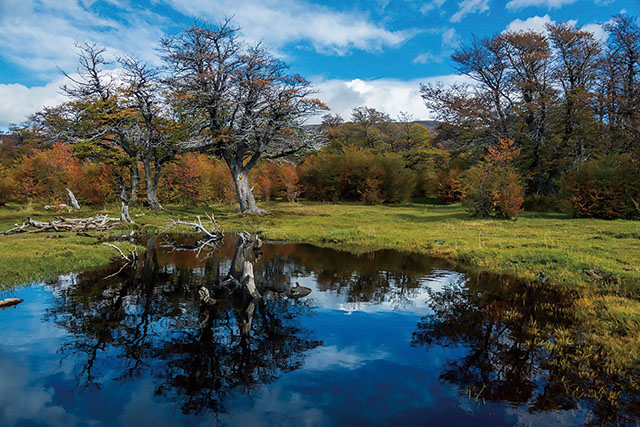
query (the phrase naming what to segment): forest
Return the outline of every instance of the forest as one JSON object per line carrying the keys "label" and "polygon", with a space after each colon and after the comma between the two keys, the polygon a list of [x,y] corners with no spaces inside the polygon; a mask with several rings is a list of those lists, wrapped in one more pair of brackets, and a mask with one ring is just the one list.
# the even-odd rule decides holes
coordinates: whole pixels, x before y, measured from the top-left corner
{"label": "forest", "polygon": [[[604,26],[608,36],[605,43],[573,23],[548,24],[544,33],[511,30],[492,37],[478,37],[458,48],[452,56],[458,74],[468,76],[469,85],[424,84],[419,88],[426,107],[439,123],[429,129],[407,113],[395,118],[367,106],[355,108],[348,119],[328,112],[308,80],[288,72],[287,66],[261,45],[250,45],[241,40],[232,22],[196,26],[159,42],[164,66],[155,67],[131,56],[117,58],[119,71],[114,71],[104,48],[90,44],[77,44],[78,66],[62,89],[70,101],[34,113],[28,120],[0,136],[0,201],[54,206],[67,204],[67,187],[82,204],[95,206],[120,202],[122,220],[130,221],[129,206],[142,205],[161,210],[163,204],[205,205],[215,203],[239,204],[241,212],[261,212],[254,199],[264,200],[383,203],[390,204],[417,201],[442,204],[462,203],[473,216],[514,218],[523,210],[566,213],[572,216],[611,219],[640,217],[640,38],[640,31],[634,16],[616,15]],[[311,118],[322,116],[321,124],[309,124]]]}

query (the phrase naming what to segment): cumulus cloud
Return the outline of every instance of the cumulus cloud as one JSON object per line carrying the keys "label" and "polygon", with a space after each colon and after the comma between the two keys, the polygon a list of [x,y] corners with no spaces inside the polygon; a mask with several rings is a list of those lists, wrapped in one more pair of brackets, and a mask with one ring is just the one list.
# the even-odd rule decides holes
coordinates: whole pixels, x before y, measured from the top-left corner
{"label": "cumulus cloud", "polygon": [[450,19],[451,22],[455,23],[459,22],[466,16],[470,14],[481,13],[485,12],[489,10],[488,0],[462,0],[458,5],[458,10]]}
{"label": "cumulus cloud", "polygon": [[13,123],[17,124],[24,121],[28,115],[32,114],[39,110],[44,106],[54,106],[64,101],[64,96],[60,93],[59,88],[63,83],[64,79],[59,79],[42,86],[27,87],[21,84],[0,84],[0,99],[4,100],[0,104],[0,129],[7,128],[9,124]]}
{"label": "cumulus cloud", "polygon": [[548,9],[555,9],[560,8],[565,5],[574,3],[578,0],[511,0],[506,4],[506,8],[512,10],[516,10],[532,6],[537,7],[544,7]]}
{"label": "cumulus cloud", "polygon": [[546,29],[546,24],[555,24],[555,21],[551,20],[550,16],[547,14],[543,16],[534,16],[524,20],[516,19],[509,23],[505,31],[533,31],[546,34],[547,30]]}
{"label": "cumulus cloud", "polygon": [[[440,81],[448,85],[459,83],[467,83],[471,81],[466,77],[452,74],[411,80],[387,79],[365,80],[360,79],[346,80],[333,79],[331,80],[313,79],[314,85],[319,91],[318,95],[331,109],[331,113],[337,113],[347,120],[351,115],[351,109],[361,106],[369,106],[395,117],[401,112],[406,112],[419,119],[431,119],[434,115],[426,109],[419,92],[420,83],[434,83]],[[314,122],[319,122],[321,118],[317,117]]]}
{"label": "cumulus cloud", "polygon": [[235,24],[241,27],[245,37],[252,41],[264,40],[267,45],[277,48],[289,43],[304,41],[310,42],[316,51],[324,53],[344,54],[353,49],[375,51],[387,46],[398,46],[418,32],[413,30],[391,31],[374,23],[362,14],[339,12],[326,7],[301,1],[287,0],[221,0],[213,2],[208,0],[163,0],[175,9],[186,15],[196,16],[215,21],[224,16],[233,16]]}

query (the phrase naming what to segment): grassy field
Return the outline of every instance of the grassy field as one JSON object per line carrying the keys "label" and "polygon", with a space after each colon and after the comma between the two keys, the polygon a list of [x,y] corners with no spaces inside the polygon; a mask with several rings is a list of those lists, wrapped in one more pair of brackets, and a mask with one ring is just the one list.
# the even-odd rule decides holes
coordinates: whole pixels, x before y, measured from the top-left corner
{"label": "grassy field", "polygon": [[[535,279],[540,272],[556,283],[564,283],[571,286],[597,288],[609,293],[626,296],[637,295],[640,282],[640,221],[610,221],[587,219],[570,219],[560,214],[525,213],[516,221],[472,218],[459,206],[412,205],[392,206],[367,206],[355,204],[267,203],[263,205],[271,214],[262,216],[240,216],[233,207],[221,206],[194,208],[171,206],[159,213],[140,208],[133,208],[135,225],[121,227],[151,233],[159,231],[168,224],[167,217],[189,219],[205,212],[214,212],[225,232],[244,230],[258,233],[267,239],[303,242],[361,252],[384,248],[417,252],[458,261],[468,265],[501,273],[511,273],[526,279]],[[112,248],[95,244],[94,240],[71,235],[60,239],[49,239],[47,235],[0,236],[0,283],[13,283],[45,277],[51,267],[51,276],[69,269],[81,269],[103,264],[115,255]],[[52,218],[53,214],[23,206],[0,207],[0,233],[29,216],[44,220]],[[606,281],[593,279],[583,271],[594,268],[603,270],[607,275]],[[88,216],[102,211],[117,217],[117,206],[110,209],[88,210],[73,215]]]}

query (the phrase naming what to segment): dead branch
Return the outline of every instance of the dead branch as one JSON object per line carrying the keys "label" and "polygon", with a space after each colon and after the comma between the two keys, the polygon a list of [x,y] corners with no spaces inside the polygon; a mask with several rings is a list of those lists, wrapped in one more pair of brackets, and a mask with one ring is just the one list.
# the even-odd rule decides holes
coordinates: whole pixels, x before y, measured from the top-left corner
{"label": "dead branch", "polygon": [[162,231],[165,232],[173,227],[177,225],[184,225],[193,227],[195,231],[200,231],[212,240],[221,240],[224,236],[223,232],[220,229],[213,215],[207,215],[213,227],[209,231],[202,223],[200,216],[196,216],[197,222],[186,222],[179,219],[175,220],[170,218],[167,219],[172,223]]}
{"label": "dead branch", "polygon": [[117,246],[109,243],[103,242],[104,245],[111,247],[117,250],[120,254],[122,259],[126,261],[120,269],[116,272],[103,278],[103,280],[116,276],[122,272],[126,267],[133,266],[138,256],[137,248],[131,249],[128,256]]}
{"label": "dead branch", "polygon": [[16,224],[14,227],[0,235],[5,235],[21,233],[36,233],[53,231],[57,232],[72,231],[70,232],[104,231],[113,228],[119,220],[115,218],[111,218],[106,215],[96,215],[95,217],[76,219],[57,217],[53,220],[49,222],[38,221],[30,217],[21,225]]}

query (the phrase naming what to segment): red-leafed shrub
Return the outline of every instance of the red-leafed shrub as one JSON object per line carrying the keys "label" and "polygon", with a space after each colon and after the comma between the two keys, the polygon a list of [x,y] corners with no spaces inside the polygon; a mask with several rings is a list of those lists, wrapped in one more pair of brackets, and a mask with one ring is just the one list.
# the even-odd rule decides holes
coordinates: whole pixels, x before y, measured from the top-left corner
{"label": "red-leafed shrub", "polygon": [[640,218],[640,165],[629,155],[612,154],[601,158],[589,160],[581,165],[573,172],[569,174],[566,184],[567,189],[571,194],[570,199],[572,204],[574,217],[591,217],[607,219],[626,218]]}
{"label": "red-leafed shrub", "polygon": [[33,154],[21,159],[15,167],[14,176],[17,191],[16,195],[19,201],[40,201],[61,202],[66,199],[66,188],[70,187],[75,190],[73,183],[81,182],[82,178],[82,162],[74,156],[72,148],[68,144],[56,143],[50,149],[36,150]]}
{"label": "red-leafed shrub", "polygon": [[298,172],[296,167],[290,164],[283,164],[279,169],[279,177],[285,192],[286,199],[290,202],[296,202],[301,192],[302,186],[299,182],[299,177]]}
{"label": "red-leafed shrub", "polygon": [[228,167],[223,162],[198,153],[188,153],[177,158],[175,162],[167,166],[160,184],[159,193],[162,201],[172,203],[184,203],[201,204],[221,202],[234,202],[235,192],[234,185]]}
{"label": "red-leafed shrub", "polygon": [[266,161],[261,163],[255,168],[252,171],[250,177],[255,183],[255,189],[258,193],[258,196],[264,201],[268,201],[275,196],[278,190],[279,182],[279,168],[274,162]]}

